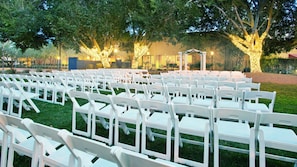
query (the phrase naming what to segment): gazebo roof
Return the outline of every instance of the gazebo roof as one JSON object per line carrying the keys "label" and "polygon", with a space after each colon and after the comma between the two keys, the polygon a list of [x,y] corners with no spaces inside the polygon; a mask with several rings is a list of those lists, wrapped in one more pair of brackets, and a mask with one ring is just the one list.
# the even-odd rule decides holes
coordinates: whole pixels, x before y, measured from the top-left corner
{"label": "gazebo roof", "polygon": [[297,54],[288,54],[288,58],[297,59]]}

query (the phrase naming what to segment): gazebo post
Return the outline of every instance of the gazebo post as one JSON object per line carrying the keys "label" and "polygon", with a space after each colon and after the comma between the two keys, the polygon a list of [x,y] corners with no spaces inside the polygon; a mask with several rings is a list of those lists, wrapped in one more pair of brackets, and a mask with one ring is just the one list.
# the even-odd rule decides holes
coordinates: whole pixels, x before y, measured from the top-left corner
{"label": "gazebo post", "polygon": [[204,63],[202,64],[200,64],[202,72],[203,71],[207,70],[206,69],[206,52],[202,52],[202,56],[201,57],[203,61],[200,61]]}
{"label": "gazebo post", "polygon": [[179,70],[182,71],[182,60],[183,52],[178,52],[179,54],[179,58],[180,62],[179,66]]}
{"label": "gazebo post", "polygon": [[188,54],[187,53],[184,55],[184,59],[185,65],[184,63],[185,67],[184,69],[187,70],[187,58]]}

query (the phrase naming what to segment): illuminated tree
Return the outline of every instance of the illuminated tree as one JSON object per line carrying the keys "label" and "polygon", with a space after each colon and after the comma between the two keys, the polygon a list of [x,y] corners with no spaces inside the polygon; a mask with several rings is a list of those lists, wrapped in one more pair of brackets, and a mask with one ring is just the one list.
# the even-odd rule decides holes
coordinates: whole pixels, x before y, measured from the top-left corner
{"label": "illuminated tree", "polygon": [[267,40],[276,41],[283,39],[283,44],[278,45],[279,50],[270,49],[270,52],[283,51],[284,48],[289,49],[295,46],[289,43],[288,41],[296,41],[296,28],[295,30],[297,13],[296,9],[297,5],[295,0],[281,0],[277,1],[273,0],[235,0],[205,1],[204,5],[202,5],[202,1],[194,0],[192,1],[188,1],[188,5],[194,5],[204,11],[204,16],[195,18],[197,22],[193,23],[192,30],[202,32],[209,32],[213,31],[220,32],[222,36],[227,38],[239,49],[250,57],[251,72],[262,72],[260,64],[260,60],[264,50],[268,50],[263,47],[272,47],[264,44]]}

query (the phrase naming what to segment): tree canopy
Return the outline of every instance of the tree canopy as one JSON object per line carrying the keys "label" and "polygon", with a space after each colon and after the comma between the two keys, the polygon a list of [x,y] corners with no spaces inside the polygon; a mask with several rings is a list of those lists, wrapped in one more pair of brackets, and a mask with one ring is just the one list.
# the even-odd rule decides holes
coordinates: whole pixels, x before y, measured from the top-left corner
{"label": "tree canopy", "polygon": [[[201,44],[205,38],[213,38],[219,40],[229,40],[244,53],[250,56],[255,72],[261,71],[259,63],[261,56],[283,51],[287,51],[297,46],[296,37],[296,26],[297,8],[296,0],[210,0],[129,0],[125,1],[119,0],[82,0],[78,1],[68,0],[13,0],[13,1],[0,1],[0,41],[12,40],[24,51],[28,48],[39,48],[50,41],[57,46],[69,47],[78,50],[83,46],[89,49],[97,50],[97,54],[110,53],[112,48],[116,45],[127,50],[133,50],[134,43],[142,43],[146,45],[154,41],[167,40],[174,43],[178,42],[182,42],[186,45],[190,43],[188,34],[200,34],[198,39],[194,41]],[[223,38],[217,38],[219,34]]]}

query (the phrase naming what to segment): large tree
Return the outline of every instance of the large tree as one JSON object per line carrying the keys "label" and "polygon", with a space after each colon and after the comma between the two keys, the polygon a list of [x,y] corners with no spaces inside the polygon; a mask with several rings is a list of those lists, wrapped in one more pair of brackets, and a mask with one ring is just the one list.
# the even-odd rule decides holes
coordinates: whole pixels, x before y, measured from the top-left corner
{"label": "large tree", "polygon": [[[296,40],[296,19],[297,15],[296,6],[297,5],[295,0],[247,0],[220,0],[204,2],[200,0],[188,1],[187,5],[194,5],[204,11],[204,15],[201,17],[196,17],[196,19],[191,21],[193,24],[191,30],[194,31],[204,32],[215,31],[220,32],[222,36],[228,38],[233,44],[250,57],[251,72],[262,72],[260,62],[263,51],[272,46],[265,45],[265,41],[270,40],[269,43],[282,40],[287,42],[280,44],[277,48],[279,49],[270,49],[270,52],[280,51],[284,49],[290,49],[293,47]],[[296,48],[296,42],[295,43]]]}
{"label": "large tree", "polygon": [[5,41],[10,40],[14,41],[18,47],[20,47],[23,51],[27,48],[31,47],[32,48],[37,48],[42,46],[46,41],[46,37],[42,34],[40,29],[43,22],[43,18],[40,12],[42,2],[37,0],[31,1],[33,0],[13,0],[9,1],[0,1],[0,36],[1,41]]}

